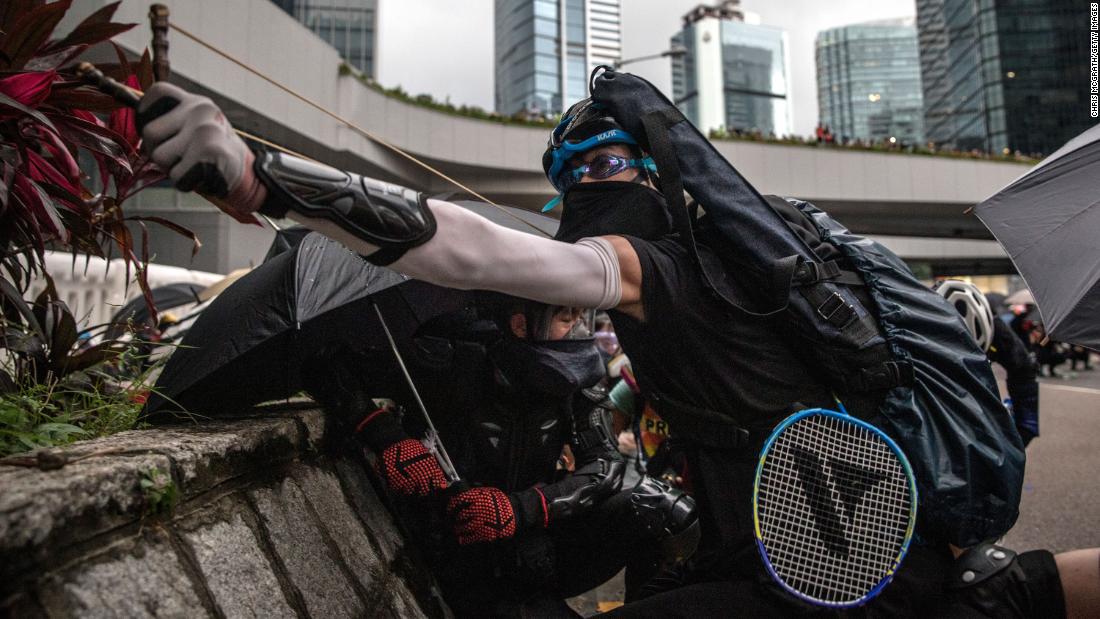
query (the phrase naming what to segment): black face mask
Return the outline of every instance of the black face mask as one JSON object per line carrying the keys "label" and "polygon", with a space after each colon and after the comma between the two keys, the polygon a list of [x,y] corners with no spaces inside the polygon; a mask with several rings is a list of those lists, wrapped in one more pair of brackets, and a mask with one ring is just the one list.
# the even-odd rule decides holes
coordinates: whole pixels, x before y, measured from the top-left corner
{"label": "black face mask", "polygon": [[608,235],[627,235],[649,240],[654,240],[672,232],[672,224],[664,196],[652,188],[638,183],[617,181],[578,183],[568,189],[564,196],[561,222],[555,240],[573,243],[581,238]]}
{"label": "black face mask", "polygon": [[583,339],[530,342],[506,336],[494,350],[494,359],[516,387],[554,397],[567,397],[580,389],[594,385],[605,375],[605,368],[594,340],[590,338]]}

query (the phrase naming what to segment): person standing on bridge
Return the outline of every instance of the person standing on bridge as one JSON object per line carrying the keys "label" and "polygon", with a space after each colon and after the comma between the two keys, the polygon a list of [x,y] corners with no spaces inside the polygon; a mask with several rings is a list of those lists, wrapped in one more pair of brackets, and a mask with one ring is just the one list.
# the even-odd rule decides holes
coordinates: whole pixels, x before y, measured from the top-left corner
{"label": "person standing on bridge", "polygon": [[[620,616],[723,614],[742,606],[757,616],[788,616],[809,610],[766,579],[752,539],[749,495],[758,446],[774,424],[797,406],[831,406],[833,394],[768,316],[734,315],[703,286],[696,259],[676,240],[665,196],[654,188],[653,168],[630,134],[586,100],[574,106],[552,136],[543,164],[549,180],[563,194],[564,212],[556,240],[542,239],[500,227],[448,202],[428,199],[414,191],[278,153],[249,151],[212,102],[161,82],[148,89],[138,114],[146,149],[179,188],[223,197],[225,212],[247,222],[256,211],[277,217],[288,216],[343,243],[375,263],[433,283],[459,288],[494,290],[555,305],[608,309],[624,349],[640,372],[639,381],[680,397],[685,406],[736,411],[741,424],[719,420],[696,429],[699,438],[729,439],[730,444],[694,445],[692,464],[704,537],[690,570],[662,580],[674,587],[615,611]],[[912,550],[890,586],[862,610],[868,616],[1060,616],[1067,613],[1057,563],[1048,551],[998,554],[1002,559],[971,567],[983,572],[977,581],[950,589],[944,575],[952,573],[954,557],[947,543],[930,540]],[[1100,592],[1096,553],[1075,564],[1074,581]],[[729,277],[733,294],[748,294],[734,277]],[[687,436],[692,430],[678,420],[675,431]],[[858,414],[862,405],[850,399],[847,406]],[[714,257],[709,247],[700,243],[698,252]],[[1088,612],[1072,604],[1069,613]]]}

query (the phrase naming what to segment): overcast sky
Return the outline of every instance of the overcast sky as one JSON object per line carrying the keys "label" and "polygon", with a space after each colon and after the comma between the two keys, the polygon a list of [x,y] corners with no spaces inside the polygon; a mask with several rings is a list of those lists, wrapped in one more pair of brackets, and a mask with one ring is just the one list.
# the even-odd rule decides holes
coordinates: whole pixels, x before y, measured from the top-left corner
{"label": "overcast sky", "polygon": [[[400,85],[413,94],[428,93],[438,99],[493,109],[493,0],[379,0],[377,80],[386,86]],[[810,135],[817,121],[816,85],[814,63],[814,37],[818,31],[857,22],[915,15],[914,0],[742,0],[742,9],[759,15],[761,24],[782,28],[788,32],[792,121],[796,134]],[[681,16],[701,0],[622,0],[623,55],[627,59],[661,52],[668,48],[669,37],[681,28]],[[631,64],[627,69],[642,76],[667,92],[670,88],[670,67],[667,59]]]}

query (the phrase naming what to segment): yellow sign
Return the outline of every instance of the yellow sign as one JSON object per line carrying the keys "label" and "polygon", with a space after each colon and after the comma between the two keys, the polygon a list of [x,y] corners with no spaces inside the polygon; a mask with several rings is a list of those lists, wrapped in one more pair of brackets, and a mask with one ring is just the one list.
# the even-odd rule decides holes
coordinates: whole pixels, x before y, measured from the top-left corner
{"label": "yellow sign", "polygon": [[646,458],[651,457],[656,454],[660,445],[668,436],[668,424],[655,412],[651,406],[647,403],[639,420],[639,433],[641,437],[641,447],[644,451]]}

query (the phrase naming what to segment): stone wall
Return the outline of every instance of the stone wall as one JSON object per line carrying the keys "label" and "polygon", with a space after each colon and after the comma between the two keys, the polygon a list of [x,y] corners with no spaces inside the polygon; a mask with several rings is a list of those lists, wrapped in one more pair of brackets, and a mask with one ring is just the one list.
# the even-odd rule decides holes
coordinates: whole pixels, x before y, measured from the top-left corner
{"label": "stone wall", "polygon": [[253,417],[134,431],[47,452],[45,456],[0,461],[0,617],[441,617],[450,615],[425,570],[420,567],[364,471],[366,464],[356,451],[325,445],[325,421],[318,409],[287,406],[262,410]]}

